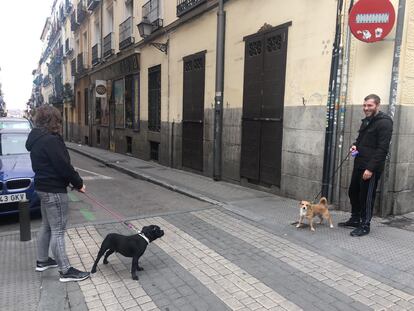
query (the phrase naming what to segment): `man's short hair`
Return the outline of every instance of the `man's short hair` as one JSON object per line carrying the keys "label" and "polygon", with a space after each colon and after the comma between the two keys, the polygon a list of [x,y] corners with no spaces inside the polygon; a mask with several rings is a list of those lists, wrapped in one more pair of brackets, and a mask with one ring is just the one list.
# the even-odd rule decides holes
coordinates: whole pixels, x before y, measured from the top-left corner
{"label": "man's short hair", "polygon": [[364,102],[365,101],[372,99],[374,100],[374,101],[377,105],[380,104],[381,100],[379,96],[375,94],[371,94],[367,96],[364,98]]}

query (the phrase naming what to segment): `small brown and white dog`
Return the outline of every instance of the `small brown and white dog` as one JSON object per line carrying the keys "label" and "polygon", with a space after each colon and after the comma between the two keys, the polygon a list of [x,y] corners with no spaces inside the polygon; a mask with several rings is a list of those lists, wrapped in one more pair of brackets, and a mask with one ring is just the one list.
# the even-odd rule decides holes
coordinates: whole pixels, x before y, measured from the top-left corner
{"label": "small brown and white dog", "polygon": [[326,198],[322,197],[318,204],[313,204],[307,201],[300,201],[300,218],[298,223],[296,227],[298,228],[302,225],[304,218],[307,218],[309,222],[311,231],[315,231],[313,224],[313,218],[317,216],[320,218],[320,224],[322,223],[324,218],[328,220],[331,228],[333,228],[332,218],[328,210],[328,203]]}

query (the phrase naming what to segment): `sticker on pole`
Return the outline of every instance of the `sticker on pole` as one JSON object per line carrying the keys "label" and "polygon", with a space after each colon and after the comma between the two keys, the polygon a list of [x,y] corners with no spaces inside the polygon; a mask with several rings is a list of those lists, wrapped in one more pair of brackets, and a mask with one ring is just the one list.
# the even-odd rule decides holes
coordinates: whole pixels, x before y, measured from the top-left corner
{"label": "sticker on pole", "polygon": [[349,15],[349,24],[352,34],[360,41],[371,43],[383,40],[390,32],[394,26],[395,18],[395,10],[392,4],[389,0],[360,0],[353,6]]}

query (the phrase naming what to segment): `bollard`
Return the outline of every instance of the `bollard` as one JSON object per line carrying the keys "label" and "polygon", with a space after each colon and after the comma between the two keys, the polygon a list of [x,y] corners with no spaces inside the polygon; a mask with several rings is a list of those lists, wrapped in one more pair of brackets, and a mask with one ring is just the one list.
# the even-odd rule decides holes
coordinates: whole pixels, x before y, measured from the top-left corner
{"label": "bollard", "polygon": [[30,241],[31,239],[31,233],[30,214],[29,201],[25,200],[26,201],[21,201],[17,204],[19,204],[19,213],[20,233],[20,241]]}

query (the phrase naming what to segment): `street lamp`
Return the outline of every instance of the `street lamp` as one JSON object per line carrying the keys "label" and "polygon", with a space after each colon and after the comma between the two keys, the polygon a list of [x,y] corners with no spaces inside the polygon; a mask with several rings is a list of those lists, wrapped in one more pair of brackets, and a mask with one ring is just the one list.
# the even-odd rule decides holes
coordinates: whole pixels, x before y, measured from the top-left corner
{"label": "street lamp", "polygon": [[137,25],[139,32],[140,36],[145,39],[147,37],[152,33],[153,26],[150,22],[146,16],[145,15],[142,19],[142,21],[138,24]]}
{"label": "street lamp", "polygon": [[[145,15],[141,22],[137,25],[140,36],[144,39],[144,41],[150,36],[153,30],[153,25],[148,19]],[[153,46],[162,52],[166,54],[167,54],[168,50],[168,39],[166,43],[162,43],[150,42],[149,44]]]}

